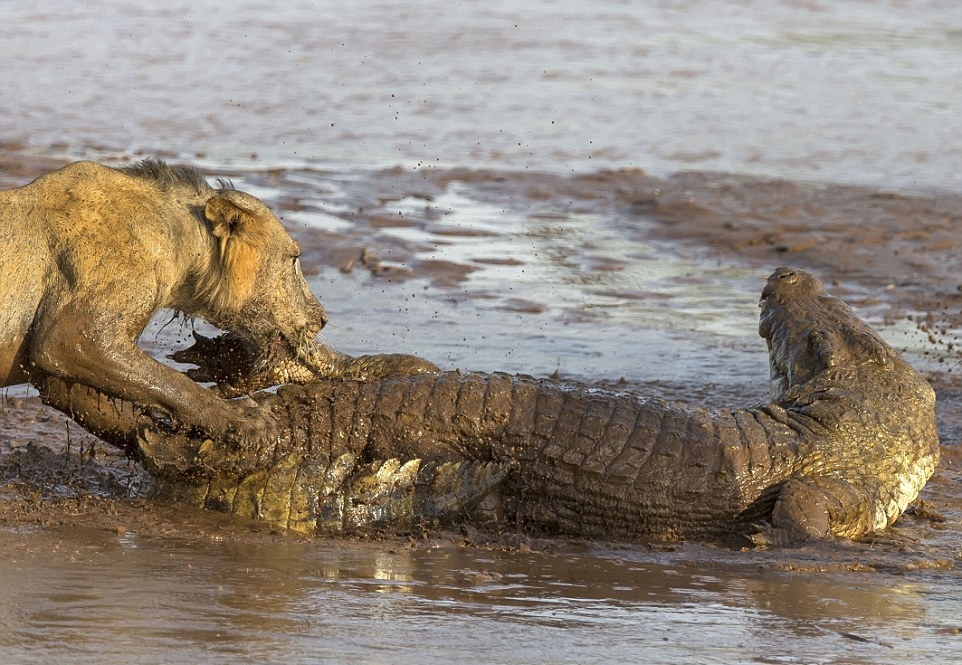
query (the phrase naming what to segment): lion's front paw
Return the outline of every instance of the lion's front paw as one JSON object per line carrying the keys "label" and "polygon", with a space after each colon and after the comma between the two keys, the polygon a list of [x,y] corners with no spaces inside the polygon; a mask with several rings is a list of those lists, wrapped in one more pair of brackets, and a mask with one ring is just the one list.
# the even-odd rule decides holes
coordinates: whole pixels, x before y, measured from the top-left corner
{"label": "lion's front paw", "polygon": [[228,403],[228,410],[226,416],[219,427],[213,427],[210,433],[214,439],[198,451],[198,462],[209,468],[231,469],[244,471],[264,466],[272,459],[279,437],[279,426],[273,414],[266,408],[249,398],[242,398]]}
{"label": "lion's front paw", "polygon": [[228,443],[237,447],[240,452],[247,452],[255,456],[259,462],[268,460],[272,457],[278,441],[279,433],[279,425],[273,413],[268,409],[249,398],[242,398],[231,403],[236,412],[234,420],[230,424],[228,431]]}

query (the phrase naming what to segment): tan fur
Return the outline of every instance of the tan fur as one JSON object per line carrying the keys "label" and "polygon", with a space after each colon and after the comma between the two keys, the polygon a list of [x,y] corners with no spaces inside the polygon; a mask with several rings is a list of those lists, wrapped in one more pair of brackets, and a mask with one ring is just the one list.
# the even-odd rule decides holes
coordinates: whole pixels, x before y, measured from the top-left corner
{"label": "tan fur", "polygon": [[248,299],[254,287],[254,279],[260,265],[260,259],[270,239],[270,229],[268,225],[260,223],[253,211],[248,210],[222,197],[214,197],[207,201],[204,214],[212,224],[212,233],[217,240],[218,249],[217,256],[211,261],[205,274],[200,275],[201,289],[214,309],[225,310]]}
{"label": "tan fur", "polygon": [[243,338],[266,355],[292,354],[315,338],[326,318],[299,271],[297,246],[265,204],[254,197],[228,187],[213,189],[194,169],[150,160],[120,170],[88,162],[76,162],[18,189],[0,191],[0,386],[52,376],[91,386],[111,396],[137,403],[222,439],[249,440],[272,435],[272,419],[252,404],[227,402],[146,355],[135,343],[157,310],[167,308],[204,319]]}

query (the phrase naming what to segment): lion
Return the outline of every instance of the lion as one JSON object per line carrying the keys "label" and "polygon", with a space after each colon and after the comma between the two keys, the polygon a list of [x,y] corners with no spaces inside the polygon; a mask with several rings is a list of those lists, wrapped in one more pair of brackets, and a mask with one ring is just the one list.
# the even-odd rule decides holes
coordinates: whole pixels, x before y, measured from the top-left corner
{"label": "lion", "polygon": [[0,387],[28,382],[41,389],[49,377],[87,386],[110,397],[143,406],[163,423],[203,431],[216,440],[247,446],[277,436],[273,416],[250,400],[227,400],[149,356],[136,345],[147,324],[160,309],[170,309],[186,317],[199,317],[246,340],[266,357],[297,356],[300,349],[309,348],[327,320],[323,307],[311,292],[300,270],[299,247],[264,203],[222,181],[215,190],[195,168],[151,159],[117,169],[90,162],[75,162],[19,188],[0,192]]}

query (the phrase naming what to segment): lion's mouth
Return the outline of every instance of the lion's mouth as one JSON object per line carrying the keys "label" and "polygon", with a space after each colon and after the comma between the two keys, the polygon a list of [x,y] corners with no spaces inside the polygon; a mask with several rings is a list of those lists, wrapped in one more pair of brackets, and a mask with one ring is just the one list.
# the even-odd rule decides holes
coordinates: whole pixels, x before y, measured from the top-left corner
{"label": "lion's mouth", "polygon": [[333,358],[333,353],[313,337],[306,335],[297,340],[293,340],[278,330],[266,344],[258,344],[257,363],[260,370],[269,370],[284,364],[288,366],[292,363],[318,376],[326,375],[330,370]]}

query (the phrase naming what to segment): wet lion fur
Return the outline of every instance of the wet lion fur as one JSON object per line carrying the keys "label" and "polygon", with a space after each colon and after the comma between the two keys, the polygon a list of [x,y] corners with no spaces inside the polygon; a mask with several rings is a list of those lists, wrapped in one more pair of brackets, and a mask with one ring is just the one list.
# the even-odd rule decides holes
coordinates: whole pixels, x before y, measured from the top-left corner
{"label": "wet lion fur", "polygon": [[258,348],[295,350],[314,338],[326,319],[299,270],[299,248],[267,206],[252,196],[224,184],[214,189],[195,168],[147,160],[119,169],[88,162],[75,162],[19,188],[0,192],[0,384],[41,383],[44,375],[93,387],[108,396],[133,402],[183,425],[237,441],[262,440],[273,435],[273,419],[257,405],[229,403],[146,354],[135,344],[156,311],[166,308],[206,320],[245,339]]}

